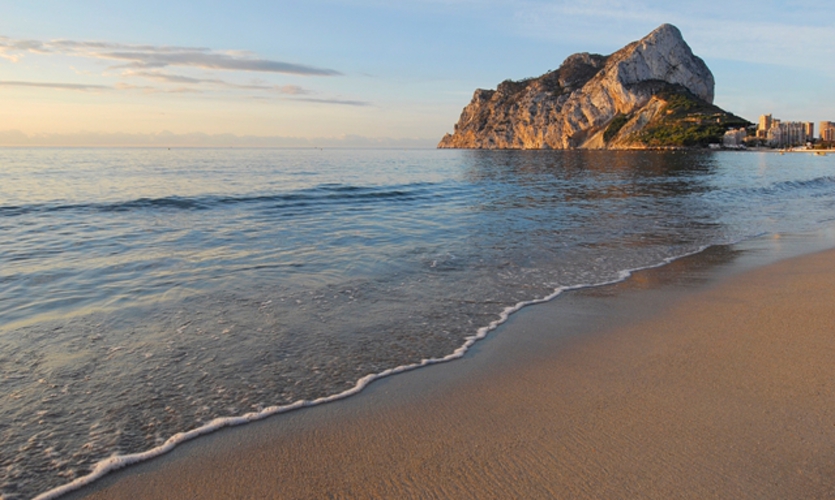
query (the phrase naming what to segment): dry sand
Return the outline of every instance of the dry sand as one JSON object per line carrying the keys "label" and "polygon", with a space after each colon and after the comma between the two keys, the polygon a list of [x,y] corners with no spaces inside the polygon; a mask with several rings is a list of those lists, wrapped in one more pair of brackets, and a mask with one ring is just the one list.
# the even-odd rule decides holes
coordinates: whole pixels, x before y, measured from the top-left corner
{"label": "dry sand", "polygon": [[[587,291],[520,314],[474,355],[457,362],[390,378],[343,402],[293,413],[187,444],[167,457],[106,478],[88,493],[88,499],[197,498],[683,498],[835,498],[835,250],[773,264],[714,283],[655,284],[651,282],[676,267],[640,274],[626,286]],[[577,336],[565,331],[594,328]]]}

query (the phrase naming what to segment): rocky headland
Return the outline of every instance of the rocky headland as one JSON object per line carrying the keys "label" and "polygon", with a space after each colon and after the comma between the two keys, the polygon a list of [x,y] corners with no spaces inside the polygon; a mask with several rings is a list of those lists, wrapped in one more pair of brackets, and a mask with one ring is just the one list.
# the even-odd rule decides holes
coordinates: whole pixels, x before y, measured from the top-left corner
{"label": "rocky headland", "polygon": [[695,56],[676,26],[664,24],[645,37],[608,56],[580,53],[568,57],[558,69],[538,77],[519,81],[505,80],[494,90],[477,89],[470,104],[465,107],[452,134],[446,134],[439,144],[440,148],[499,149],[637,149],[698,146],[721,142],[721,137],[728,128],[747,126],[748,122],[713,105],[715,83],[713,75],[702,59]]}

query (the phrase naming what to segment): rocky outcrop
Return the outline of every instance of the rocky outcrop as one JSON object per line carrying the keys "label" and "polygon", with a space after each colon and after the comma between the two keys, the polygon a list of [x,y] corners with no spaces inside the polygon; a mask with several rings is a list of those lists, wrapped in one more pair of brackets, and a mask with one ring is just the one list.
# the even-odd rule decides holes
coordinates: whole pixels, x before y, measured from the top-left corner
{"label": "rocky outcrop", "polygon": [[[464,108],[453,134],[447,134],[439,144],[440,148],[514,149],[629,148],[645,146],[640,137],[645,128],[661,119],[671,96],[684,95],[702,105],[721,111],[712,106],[714,95],[714,77],[704,61],[693,54],[676,26],[664,24],[642,39],[629,45],[609,56],[584,53],[572,55],[556,70],[532,79],[502,82],[495,90],[476,90],[471,103]],[[618,129],[613,131],[610,125],[617,125]]]}

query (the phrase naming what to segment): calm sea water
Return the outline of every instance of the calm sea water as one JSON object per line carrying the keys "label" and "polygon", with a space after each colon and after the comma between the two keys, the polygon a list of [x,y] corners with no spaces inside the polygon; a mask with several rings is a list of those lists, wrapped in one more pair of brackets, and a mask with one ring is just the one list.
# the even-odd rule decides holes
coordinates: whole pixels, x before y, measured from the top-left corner
{"label": "calm sea water", "polygon": [[835,156],[675,152],[555,152],[86,149],[0,149],[0,495],[4,499],[28,498],[85,475],[103,458],[153,449],[174,434],[199,427],[215,419],[340,393],[368,374],[451,354],[480,328],[496,320],[507,306],[546,296],[561,287],[615,280],[623,270],[654,265],[713,245],[731,243],[763,234],[815,230],[835,220]]}

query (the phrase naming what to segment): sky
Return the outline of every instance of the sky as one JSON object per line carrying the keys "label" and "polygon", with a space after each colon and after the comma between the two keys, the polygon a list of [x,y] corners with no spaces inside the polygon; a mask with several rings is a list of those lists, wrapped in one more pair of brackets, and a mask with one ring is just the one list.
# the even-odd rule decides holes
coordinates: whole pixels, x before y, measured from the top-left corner
{"label": "sky", "polygon": [[675,1],[413,0],[239,1],[0,0],[0,145],[103,145],[336,146],[432,147],[451,129],[476,88],[494,88],[503,80],[537,76],[558,67],[565,58],[578,51],[609,54],[667,22],[678,26],[694,53],[704,59],[716,77],[716,105],[754,122],[764,112],[789,121],[835,121],[835,5],[829,0],[815,2],[727,0]]}

